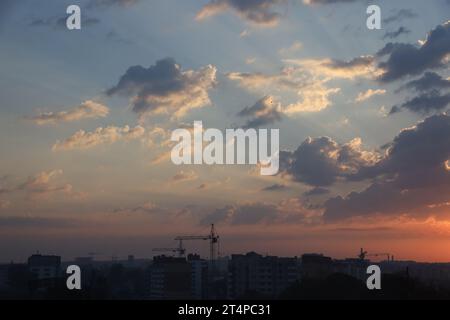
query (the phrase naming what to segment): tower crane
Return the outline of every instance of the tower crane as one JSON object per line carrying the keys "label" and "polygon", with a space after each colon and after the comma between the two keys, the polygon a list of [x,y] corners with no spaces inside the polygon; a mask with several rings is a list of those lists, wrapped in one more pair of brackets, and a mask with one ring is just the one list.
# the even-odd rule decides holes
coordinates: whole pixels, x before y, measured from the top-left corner
{"label": "tower crane", "polygon": [[369,253],[362,248],[361,248],[358,256],[361,260],[365,260],[365,258],[370,256],[375,257],[385,256],[387,257],[387,261],[393,261],[393,255],[392,255],[389,253]]}
{"label": "tower crane", "polygon": [[[190,240],[209,240],[210,246],[210,262],[213,267],[216,257],[216,256],[219,252],[219,235],[216,234],[214,224],[211,225],[210,233],[207,235],[201,235],[197,236],[193,235],[189,236],[178,236],[174,239],[179,242],[179,248],[183,248],[183,241]],[[217,251],[216,249],[217,246]]]}

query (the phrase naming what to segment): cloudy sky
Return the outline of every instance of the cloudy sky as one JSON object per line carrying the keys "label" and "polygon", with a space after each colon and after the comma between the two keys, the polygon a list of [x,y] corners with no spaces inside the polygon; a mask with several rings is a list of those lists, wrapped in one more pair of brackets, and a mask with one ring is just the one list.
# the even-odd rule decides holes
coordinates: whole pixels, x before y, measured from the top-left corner
{"label": "cloudy sky", "polygon": [[[0,261],[23,260],[33,252],[61,254],[66,259],[94,252],[102,259],[130,254],[149,258],[152,247],[175,247],[174,236],[188,234],[208,234],[210,223],[215,223],[222,240],[222,255],[250,251],[280,255],[300,255],[306,252],[319,252],[336,257],[354,257],[362,246],[370,252],[388,252],[400,259],[450,261],[450,115],[445,114],[450,104],[450,2],[446,0],[371,0],[382,8],[382,30],[369,30],[366,26],[367,0],[347,0],[111,0],[59,1],[5,0],[0,3]],[[278,176],[260,176],[256,166],[175,166],[170,160],[172,129],[191,128],[194,120],[202,120],[204,127],[221,129],[243,127],[280,129],[281,167]],[[82,31],[68,31],[65,27],[66,8],[73,3],[82,8]],[[207,253],[207,243],[187,243],[188,251]]]}

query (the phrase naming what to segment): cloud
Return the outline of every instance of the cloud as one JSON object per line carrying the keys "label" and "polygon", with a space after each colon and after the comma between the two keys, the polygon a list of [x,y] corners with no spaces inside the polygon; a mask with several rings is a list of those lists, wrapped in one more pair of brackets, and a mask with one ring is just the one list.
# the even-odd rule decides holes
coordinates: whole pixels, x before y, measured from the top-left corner
{"label": "cloud", "polygon": [[143,127],[139,126],[132,128],[128,126],[120,127],[110,126],[105,128],[101,127],[92,132],[87,132],[83,130],[78,131],[74,135],[63,141],[59,141],[52,147],[53,151],[82,149],[86,149],[103,144],[111,144],[120,141],[128,141],[137,139],[143,137],[145,130]]}
{"label": "cloud", "polygon": [[388,39],[386,38],[392,39],[396,38],[403,34],[408,34],[412,32],[408,29],[402,26],[395,31],[387,32],[386,32],[383,38],[384,39]]}
{"label": "cloud", "polygon": [[368,89],[367,91],[359,93],[355,101],[356,102],[362,102],[367,100],[376,95],[384,95],[386,92],[386,90],[382,89],[378,89],[374,90],[372,89]]}
{"label": "cloud", "polygon": [[217,223],[231,220],[233,216],[235,211],[235,207],[230,205],[224,207],[215,209],[212,213],[210,213],[203,218],[200,222],[200,224],[205,225],[209,225],[212,223]]}
{"label": "cloud", "polygon": [[53,194],[58,193],[63,193],[67,195],[78,195],[73,193],[73,189],[72,185],[68,184],[58,184],[57,181],[59,177],[63,175],[63,171],[59,169],[57,170],[47,171],[43,171],[33,176],[29,176],[25,182],[16,187],[14,191],[22,191],[26,193],[28,197],[32,199],[39,198],[45,198]]}
{"label": "cloud", "polygon": [[310,70],[307,68],[286,67],[278,74],[248,73],[233,72],[226,75],[230,80],[238,82],[241,86],[249,90],[259,93],[264,93],[268,91],[273,93],[278,92],[286,93],[287,97],[293,93],[298,96],[298,99],[279,108],[278,112],[288,115],[304,112],[318,112],[325,109],[331,105],[330,96],[340,91],[340,88],[328,88],[325,84],[326,80],[318,78],[316,75],[310,74]]}
{"label": "cloud", "polygon": [[[21,193],[25,195],[26,199],[30,200],[47,199],[53,195],[63,195],[68,196],[74,199],[78,199],[84,196],[84,194],[79,192],[74,192],[71,184],[64,183],[60,182],[64,172],[60,169],[57,170],[45,171],[40,172],[34,175],[29,176],[24,181],[19,183],[10,181],[9,177],[0,178],[0,195],[9,195],[13,197],[17,194]],[[3,208],[7,208],[12,204],[11,199],[0,199],[2,209]]]}
{"label": "cloud", "polygon": [[246,107],[237,114],[242,117],[250,117],[251,119],[247,121],[244,127],[249,128],[254,128],[273,123],[279,121],[281,121],[282,117],[281,104],[274,101],[274,98],[271,96],[266,96],[259,100],[251,107]]}
{"label": "cloud", "polygon": [[52,124],[63,122],[71,122],[80,120],[85,119],[105,117],[109,114],[109,108],[102,104],[89,100],[88,100],[77,106],[72,108],[66,111],[41,113],[39,115],[29,118],[30,120],[39,125]]}
{"label": "cloud", "polygon": [[298,92],[301,96],[301,100],[287,105],[284,110],[284,114],[292,114],[308,112],[319,112],[328,108],[332,103],[330,97],[331,95],[336,94],[341,90],[338,88],[327,88],[321,81],[317,81],[316,83],[306,86]]}
{"label": "cloud", "polygon": [[413,89],[419,92],[424,92],[429,91],[432,89],[450,89],[450,80],[442,78],[440,75],[434,72],[426,72],[421,78],[408,82],[403,88],[409,89]]}
{"label": "cloud", "polygon": [[430,114],[434,112],[440,112],[446,108],[450,103],[450,93],[442,95],[438,90],[433,90],[426,93],[421,94],[406,102],[399,106],[392,106],[390,113],[391,115],[397,113],[402,109],[406,109],[413,112],[425,115]]}
{"label": "cloud", "polygon": [[399,91],[406,89],[410,89],[420,93],[419,95],[407,101],[400,105],[393,106],[391,109],[390,114],[394,114],[404,109],[420,114],[425,115],[437,112],[440,112],[445,109],[450,103],[450,93],[441,93],[441,90],[446,90],[450,89],[450,80],[442,78],[440,75],[434,72],[426,72],[423,76],[415,80],[413,80],[407,83],[398,90]]}
{"label": "cloud", "polygon": [[171,155],[171,151],[168,151],[161,153],[155,156],[150,162],[151,165],[157,165],[167,161],[170,160]]}
{"label": "cloud", "polygon": [[308,208],[297,198],[292,198],[276,203],[256,202],[252,202],[235,205],[228,205],[217,209],[201,218],[200,224],[205,225],[213,223],[223,223],[233,225],[279,224],[300,223],[306,224],[315,222],[321,216],[318,210]]}
{"label": "cloud", "polygon": [[262,189],[262,191],[267,191],[271,192],[276,191],[283,191],[290,188],[283,184],[274,184],[269,186],[268,186]]}
{"label": "cloud", "polygon": [[152,128],[147,130],[145,137],[145,144],[150,148],[155,148],[168,146],[172,144],[172,141],[170,140],[171,132],[161,127],[156,126]]}
{"label": "cloud", "polygon": [[113,210],[113,213],[128,214],[142,213],[147,214],[155,214],[165,212],[167,211],[167,209],[159,207],[159,206],[150,201],[138,206],[130,208],[118,208]]}
{"label": "cloud", "polygon": [[356,216],[364,216],[376,214],[426,214],[431,206],[439,207],[439,204],[450,202],[450,172],[446,166],[450,158],[450,116],[442,114],[432,116],[419,123],[414,127],[402,130],[387,147],[386,155],[373,165],[363,167],[353,175],[352,180],[360,180],[373,179],[372,184],[366,189],[361,192],[353,192],[345,197],[332,198],[325,203],[324,218],[329,221],[344,219]]}
{"label": "cloud", "polygon": [[295,72],[295,70],[288,68],[284,68],[279,74],[275,74],[271,75],[257,72],[255,73],[250,73],[232,72],[227,74],[227,78],[233,81],[237,81],[244,87],[250,90],[268,89],[274,87],[279,90],[297,90],[302,87],[303,87],[308,83],[305,75],[301,75]]}
{"label": "cloud", "polygon": [[418,47],[414,45],[401,43],[390,43],[377,53],[378,58],[387,57],[386,61],[379,62],[379,66],[383,71],[380,77],[380,81],[385,82],[389,82],[400,79],[409,75],[417,75],[429,69],[435,69],[445,66],[445,59],[450,53],[450,20],[442,25],[438,26],[429,33],[424,43]]}
{"label": "cloud", "polygon": [[273,11],[273,7],[282,4],[286,3],[286,0],[212,0],[207,4],[197,13],[196,20],[200,21],[230,10],[241,18],[257,26],[272,27],[277,26],[281,15],[277,12]]}
{"label": "cloud", "polygon": [[303,193],[303,195],[308,197],[311,196],[316,196],[328,194],[330,193],[330,190],[325,188],[317,187],[315,187]]}
{"label": "cloud", "polygon": [[321,137],[317,138],[308,138],[299,146],[295,152],[286,152],[279,154],[283,158],[280,165],[282,173],[291,175],[294,180],[298,182],[302,182],[315,187],[324,187],[329,186],[336,182],[339,178],[343,178],[357,172],[361,167],[366,166],[376,161],[378,156],[375,152],[362,150],[362,143],[360,138],[356,138],[345,144],[340,144],[328,137]]}
{"label": "cloud", "polygon": [[358,77],[373,78],[376,74],[380,72],[375,65],[375,58],[372,56],[360,56],[348,61],[329,59],[302,59],[304,60],[288,59],[284,61],[288,63],[300,66],[304,69],[315,75],[324,77],[330,79],[348,79],[350,80]]}
{"label": "cloud", "polygon": [[384,23],[387,24],[394,22],[398,22],[402,21],[406,19],[410,19],[418,17],[418,15],[413,11],[409,9],[401,9],[399,10],[390,16],[384,19],[383,20]]}
{"label": "cloud", "polygon": [[206,66],[198,70],[189,70],[183,71],[179,65],[171,58],[167,58],[162,60],[157,61],[155,65],[145,68],[141,66],[136,66],[130,67],[120,79],[117,85],[106,92],[110,96],[118,94],[131,97],[131,103],[133,107],[133,111],[141,116],[160,114],[169,114],[176,118],[182,117],[190,110],[203,107],[211,103],[208,92],[215,86],[217,69],[211,65]]}
{"label": "cloud", "polygon": [[193,171],[184,171],[182,170],[177,173],[171,178],[171,182],[177,183],[191,181],[197,180],[198,178],[197,174]]}

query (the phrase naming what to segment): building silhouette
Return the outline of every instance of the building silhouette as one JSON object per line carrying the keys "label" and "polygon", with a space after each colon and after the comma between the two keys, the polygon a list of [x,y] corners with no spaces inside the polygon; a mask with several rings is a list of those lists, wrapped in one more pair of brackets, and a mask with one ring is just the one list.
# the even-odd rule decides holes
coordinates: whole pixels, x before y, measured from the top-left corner
{"label": "building silhouette", "polygon": [[248,293],[255,293],[270,297],[276,297],[290,285],[299,279],[300,274],[299,269],[299,261],[296,257],[292,258],[285,258],[273,256],[263,256],[253,252],[242,255],[232,255],[229,264],[227,280],[227,294],[229,299],[236,299],[244,296]]}

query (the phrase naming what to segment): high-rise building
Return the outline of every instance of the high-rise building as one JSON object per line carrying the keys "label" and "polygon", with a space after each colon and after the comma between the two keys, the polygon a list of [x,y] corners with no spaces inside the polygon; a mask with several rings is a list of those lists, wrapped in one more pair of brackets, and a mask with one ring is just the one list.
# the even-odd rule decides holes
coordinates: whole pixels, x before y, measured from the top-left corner
{"label": "high-rise building", "polygon": [[235,299],[243,296],[247,294],[255,293],[270,297],[275,297],[296,281],[299,280],[300,275],[298,259],[296,257],[292,258],[287,258],[272,256],[263,256],[253,252],[242,255],[232,255],[230,262],[229,260],[228,279],[227,283],[228,287],[228,298]]}
{"label": "high-rise building", "polygon": [[192,271],[191,266],[185,258],[170,257],[164,256],[158,256],[153,258],[153,263],[150,268],[150,274],[149,281],[150,289],[149,298],[156,300],[174,300],[191,299],[192,297],[191,285],[192,281],[191,275]]}
{"label": "high-rise building", "polygon": [[53,279],[60,276],[61,258],[60,256],[46,255],[35,254],[28,258],[28,269],[32,274],[34,279],[37,280]]}
{"label": "high-rise building", "polygon": [[314,254],[303,254],[301,258],[301,272],[302,278],[324,278],[333,273],[333,262],[331,258],[321,254],[317,254],[313,253]]}
{"label": "high-rise building", "polygon": [[189,254],[187,259],[191,267],[191,295],[193,299],[199,300],[208,298],[208,278],[209,262],[203,259],[201,259],[199,255],[193,254]]}

